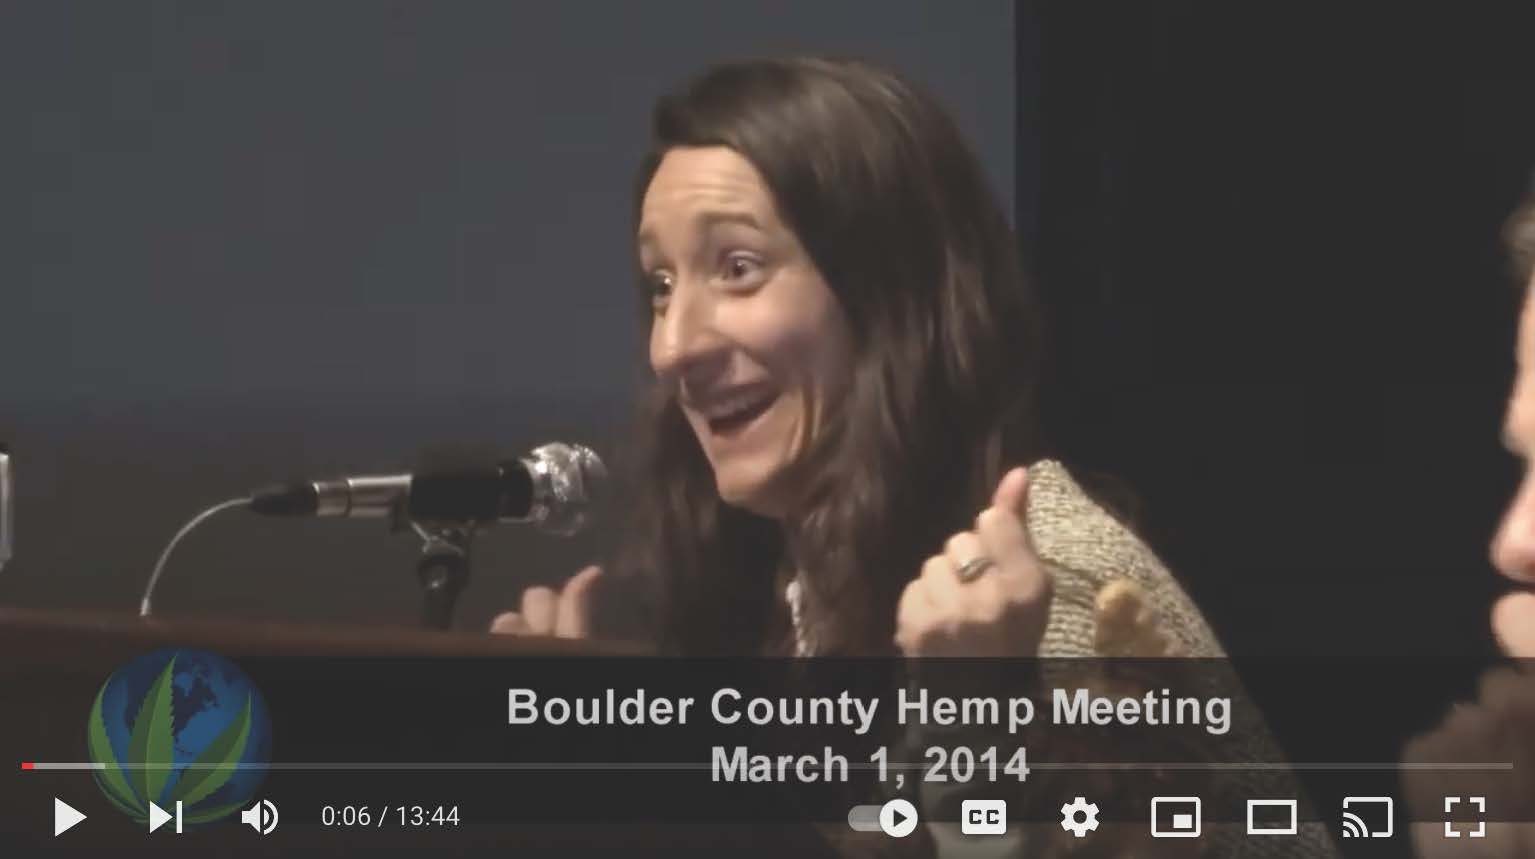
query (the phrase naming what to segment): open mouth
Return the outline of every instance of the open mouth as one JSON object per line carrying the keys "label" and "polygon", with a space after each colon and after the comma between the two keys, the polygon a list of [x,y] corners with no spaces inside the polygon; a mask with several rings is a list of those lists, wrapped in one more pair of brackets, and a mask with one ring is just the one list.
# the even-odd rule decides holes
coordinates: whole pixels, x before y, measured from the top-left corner
{"label": "open mouth", "polygon": [[749,426],[775,403],[778,397],[778,391],[770,389],[760,389],[754,392],[741,397],[733,398],[729,403],[709,409],[706,415],[707,425],[713,435],[727,438],[738,434]]}

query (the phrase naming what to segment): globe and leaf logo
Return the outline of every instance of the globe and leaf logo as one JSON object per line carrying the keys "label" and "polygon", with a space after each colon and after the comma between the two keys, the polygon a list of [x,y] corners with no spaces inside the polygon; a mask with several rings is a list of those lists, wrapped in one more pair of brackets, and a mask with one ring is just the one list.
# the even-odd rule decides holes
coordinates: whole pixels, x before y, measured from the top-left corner
{"label": "globe and leaf logo", "polygon": [[148,821],[151,802],[164,810],[180,800],[186,825],[210,823],[237,812],[252,800],[262,781],[271,751],[270,719],[263,697],[242,671],[227,659],[204,651],[179,649],[158,651],[138,658],[118,669],[100,688],[88,719],[87,742],[98,785],[114,806],[139,823]]}

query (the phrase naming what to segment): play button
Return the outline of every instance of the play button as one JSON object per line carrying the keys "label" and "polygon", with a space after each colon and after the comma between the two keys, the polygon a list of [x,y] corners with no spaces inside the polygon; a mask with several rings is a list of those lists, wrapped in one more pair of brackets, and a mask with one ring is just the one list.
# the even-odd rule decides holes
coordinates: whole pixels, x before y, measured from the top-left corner
{"label": "play button", "polygon": [[911,834],[915,829],[918,822],[916,809],[909,800],[896,798],[887,802],[881,807],[879,815],[879,824],[884,833],[892,837],[900,838]]}
{"label": "play button", "polygon": [[87,816],[55,797],[54,802],[54,836],[56,837],[68,830],[86,818]]}

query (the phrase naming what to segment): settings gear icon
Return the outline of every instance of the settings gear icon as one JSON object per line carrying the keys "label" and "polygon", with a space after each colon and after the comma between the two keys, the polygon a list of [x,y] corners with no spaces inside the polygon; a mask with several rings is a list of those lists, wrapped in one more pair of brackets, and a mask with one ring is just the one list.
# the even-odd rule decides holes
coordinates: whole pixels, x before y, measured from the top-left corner
{"label": "settings gear icon", "polygon": [[1089,803],[1083,796],[1077,796],[1072,802],[1064,804],[1061,808],[1062,820],[1062,828],[1070,832],[1077,838],[1084,838],[1088,832],[1098,829],[1099,806],[1095,803]]}

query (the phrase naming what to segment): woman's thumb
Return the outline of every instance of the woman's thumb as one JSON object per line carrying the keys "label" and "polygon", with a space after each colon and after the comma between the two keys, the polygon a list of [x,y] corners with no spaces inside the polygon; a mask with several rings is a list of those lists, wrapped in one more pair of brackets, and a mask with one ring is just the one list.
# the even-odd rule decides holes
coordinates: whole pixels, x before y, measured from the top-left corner
{"label": "woman's thumb", "polygon": [[590,634],[593,592],[603,573],[601,566],[593,565],[584,568],[567,581],[561,591],[557,609],[554,634],[559,637],[572,638],[583,638]]}
{"label": "woman's thumb", "polygon": [[993,496],[992,505],[996,507],[1014,512],[1021,518],[1025,515],[1029,483],[1027,471],[1022,467],[1017,467],[1008,471],[999,482]]}

